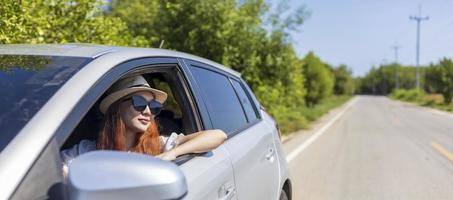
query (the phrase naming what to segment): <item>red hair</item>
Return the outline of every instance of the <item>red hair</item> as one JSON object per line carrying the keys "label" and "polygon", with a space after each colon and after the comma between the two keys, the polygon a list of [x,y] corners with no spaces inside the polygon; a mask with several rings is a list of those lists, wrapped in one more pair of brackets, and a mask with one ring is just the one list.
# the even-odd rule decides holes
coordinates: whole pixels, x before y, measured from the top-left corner
{"label": "red hair", "polygon": [[[125,141],[125,133],[126,127],[120,116],[119,109],[119,101],[111,105],[107,111],[103,120],[97,142],[96,147],[101,150],[110,150],[127,151]],[[133,153],[134,152],[152,155],[157,155],[161,153],[161,146],[157,124],[153,119],[146,131],[137,135],[137,140],[136,145],[133,149]]]}

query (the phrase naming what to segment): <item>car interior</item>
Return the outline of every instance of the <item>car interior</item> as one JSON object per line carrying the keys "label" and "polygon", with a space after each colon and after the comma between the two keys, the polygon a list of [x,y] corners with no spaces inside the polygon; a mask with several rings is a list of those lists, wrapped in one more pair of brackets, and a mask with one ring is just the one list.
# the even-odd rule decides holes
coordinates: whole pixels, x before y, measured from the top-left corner
{"label": "car interior", "polygon": [[[169,136],[172,132],[188,134],[198,131],[198,129],[193,119],[193,113],[187,96],[184,89],[184,84],[178,75],[178,71],[171,67],[161,67],[153,70],[153,72],[147,73],[137,73],[129,74],[129,76],[140,74],[147,80],[151,87],[161,90],[167,93],[168,97],[166,101],[163,105],[163,108],[159,115],[155,116],[155,120],[157,121],[160,135]],[[102,121],[103,115],[99,110],[100,101],[105,97],[105,93],[96,102],[76,127],[75,129],[65,142],[60,150],[69,148],[78,143],[83,139],[96,140]]]}

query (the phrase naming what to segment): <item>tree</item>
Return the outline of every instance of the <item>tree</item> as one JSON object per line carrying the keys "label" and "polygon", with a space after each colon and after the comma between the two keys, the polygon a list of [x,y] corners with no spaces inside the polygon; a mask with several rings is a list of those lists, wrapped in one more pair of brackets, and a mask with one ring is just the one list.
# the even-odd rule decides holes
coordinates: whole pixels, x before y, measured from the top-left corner
{"label": "tree", "polygon": [[313,52],[309,52],[303,60],[303,72],[305,79],[306,94],[305,98],[307,106],[312,106],[324,99],[332,94],[334,83],[334,78],[332,73],[327,67]]}
{"label": "tree", "polygon": [[[411,66],[403,66],[396,64],[386,64],[380,66],[377,68],[373,67],[365,76],[360,79],[360,89],[359,89],[361,93],[382,94],[388,94],[396,88],[396,80],[395,73],[398,68],[398,76],[399,88],[404,89],[410,89],[415,87],[415,67]],[[423,73],[424,69],[422,66],[421,73]],[[424,81],[422,78],[421,82],[423,85]]]}
{"label": "tree", "polygon": [[46,0],[26,1],[5,0],[0,2],[0,16],[2,19],[0,23],[1,30],[0,35],[0,43],[65,43],[72,42],[95,43],[115,45],[129,45],[140,46],[144,42],[139,38],[134,38],[130,35],[124,22],[115,17],[109,17],[102,15],[102,1],[98,0],[81,0],[77,1],[67,0],[50,1]]}
{"label": "tree", "polygon": [[[288,14],[284,25],[280,24],[270,32],[263,28],[263,14],[268,11],[268,5],[262,0],[248,0],[239,2],[234,0],[219,1],[215,0],[175,0],[169,1],[147,0],[133,0],[129,1],[113,0],[107,14],[123,19],[135,37],[141,36],[148,39],[149,43],[156,46],[164,39],[164,48],[173,49],[186,52],[210,59],[239,71],[254,91],[261,103],[277,118],[286,113],[290,110],[304,105],[304,88],[303,75],[297,72],[301,71],[300,60],[297,56],[292,46],[288,41],[288,31],[303,23],[302,13],[297,13],[297,17]],[[145,7],[143,12],[136,12],[134,7]]]}
{"label": "tree", "polygon": [[440,74],[439,80],[440,82],[440,91],[444,98],[444,103],[449,104],[450,104],[453,96],[453,64],[452,60],[447,58],[443,58],[440,62],[435,68],[439,68]]}
{"label": "tree", "polygon": [[424,75],[425,82],[424,87],[425,91],[429,93],[441,93],[442,89],[442,85],[443,85],[441,77],[442,77],[442,68],[437,64],[430,64],[430,66],[426,68]]}
{"label": "tree", "polygon": [[348,69],[346,65],[340,65],[340,66],[334,69],[333,70],[334,77],[335,81],[334,88],[334,93],[338,95],[352,95],[354,92],[354,82],[352,78],[352,71]]}

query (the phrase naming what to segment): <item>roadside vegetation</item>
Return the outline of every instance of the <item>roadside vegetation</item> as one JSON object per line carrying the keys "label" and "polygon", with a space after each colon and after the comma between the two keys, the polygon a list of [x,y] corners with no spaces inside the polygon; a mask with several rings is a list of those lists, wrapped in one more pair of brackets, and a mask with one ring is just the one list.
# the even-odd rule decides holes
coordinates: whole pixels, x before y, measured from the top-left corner
{"label": "roadside vegetation", "polygon": [[390,97],[394,99],[400,100],[417,104],[417,105],[435,108],[441,110],[447,111],[449,112],[453,112],[453,103],[448,103],[444,102],[444,97],[440,94],[428,94],[426,93],[422,90],[410,89],[412,90],[397,89],[393,91],[392,92],[390,96]]}
{"label": "roadside vegetation", "polygon": [[374,68],[365,76],[356,80],[358,84],[358,90],[360,93],[371,94],[388,95],[392,98],[404,101],[415,103],[419,105],[431,107],[446,111],[453,112],[453,105],[452,101],[453,93],[453,63],[451,59],[447,58],[443,58],[437,63],[431,63],[430,65],[420,67],[421,80],[420,78],[421,88],[419,89],[415,89],[416,78],[416,68],[412,66],[403,66],[396,64],[381,65],[379,68]]}
{"label": "roadside vegetation", "polygon": [[264,107],[276,118],[285,134],[307,126],[311,122],[332,108],[341,104],[353,94],[355,89],[352,73],[347,66],[332,66],[324,62],[313,51],[301,58],[297,55],[290,35],[298,31],[303,23],[310,15],[310,11],[304,6],[290,9],[286,0],[276,5],[271,5],[263,0],[245,0],[241,1],[231,0],[220,1],[214,0],[171,0],[167,1],[155,0],[113,0],[109,1],[99,0],[58,0],[52,1],[46,0],[26,1],[6,0],[0,2],[0,44],[27,43],[93,43],[111,45],[143,47],[160,47],[189,53],[213,60],[240,72]]}

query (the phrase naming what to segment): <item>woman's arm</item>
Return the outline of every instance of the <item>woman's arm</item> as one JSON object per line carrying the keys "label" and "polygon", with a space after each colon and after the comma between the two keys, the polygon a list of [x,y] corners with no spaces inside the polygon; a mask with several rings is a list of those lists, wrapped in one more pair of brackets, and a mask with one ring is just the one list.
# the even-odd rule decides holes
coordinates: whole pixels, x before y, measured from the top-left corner
{"label": "woman's arm", "polygon": [[227,136],[222,130],[216,129],[214,130],[208,130],[196,132],[189,135],[183,136],[178,137],[177,142],[180,145],[172,149],[157,156],[158,157],[165,160],[173,160],[178,156],[190,153],[199,153],[206,152],[212,150],[216,148],[220,145],[226,140]]}

